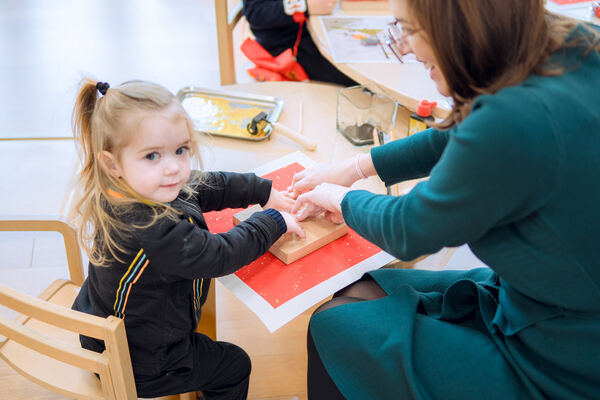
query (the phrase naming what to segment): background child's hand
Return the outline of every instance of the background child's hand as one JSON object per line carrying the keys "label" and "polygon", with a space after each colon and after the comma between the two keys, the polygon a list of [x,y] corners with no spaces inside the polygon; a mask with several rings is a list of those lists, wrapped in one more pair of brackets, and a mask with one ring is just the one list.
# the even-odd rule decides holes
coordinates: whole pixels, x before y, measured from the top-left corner
{"label": "background child's hand", "polygon": [[270,196],[267,202],[263,208],[265,209],[272,208],[285,211],[290,212],[295,202],[295,200],[288,195],[287,192],[280,192],[272,188],[271,191]]}
{"label": "background child's hand", "polygon": [[300,226],[298,222],[294,216],[286,212],[281,212],[281,216],[282,215],[287,226],[287,232],[290,232],[298,234],[301,238],[305,238],[306,236],[305,232],[304,231]]}
{"label": "background child's hand", "polygon": [[310,15],[321,15],[330,14],[333,10],[338,0],[307,0],[307,5],[308,11]]}

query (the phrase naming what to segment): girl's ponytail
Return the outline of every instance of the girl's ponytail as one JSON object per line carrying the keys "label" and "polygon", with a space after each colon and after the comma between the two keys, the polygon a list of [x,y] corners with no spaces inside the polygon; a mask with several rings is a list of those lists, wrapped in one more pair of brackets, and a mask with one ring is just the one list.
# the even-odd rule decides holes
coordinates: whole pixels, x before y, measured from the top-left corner
{"label": "girl's ponytail", "polygon": [[[78,226],[78,239],[81,246],[86,252],[90,260],[97,265],[106,265],[108,258],[116,258],[116,251],[123,250],[108,233],[122,227],[117,220],[107,214],[106,189],[111,186],[111,177],[103,171],[98,160],[99,153],[105,149],[108,139],[105,134],[104,123],[102,116],[100,95],[105,95],[109,85],[86,77],[81,83],[76,99],[72,115],[72,128],[75,139],[78,145],[81,168],[78,174],[78,190],[76,194],[71,217]],[[95,241],[99,239],[103,244],[99,246]]]}
{"label": "girl's ponytail", "polygon": [[89,171],[93,168],[95,156],[92,143],[92,118],[98,98],[97,82],[87,78],[83,80],[78,92],[72,116],[72,129],[76,139],[80,146],[82,167],[84,171]]}

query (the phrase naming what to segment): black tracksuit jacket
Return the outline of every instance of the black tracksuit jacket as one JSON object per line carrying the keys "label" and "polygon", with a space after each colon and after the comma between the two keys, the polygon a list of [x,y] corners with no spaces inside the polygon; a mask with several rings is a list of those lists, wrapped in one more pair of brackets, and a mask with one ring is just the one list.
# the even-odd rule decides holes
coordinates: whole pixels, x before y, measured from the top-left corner
{"label": "black tracksuit jacket", "polygon": [[[164,217],[150,227],[137,229],[122,243],[128,251],[120,256],[125,262],[113,261],[110,266],[100,267],[90,264],[87,278],[73,305],[74,309],[102,317],[113,315],[124,319],[135,377],[156,376],[171,371],[184,372],[192,368],[191,337],[200,318],[202,305],[205,301],[212,278],[231,274],[261,256],[287,229],[281,213],[271,209],[256,213],[224,234],[213,234],[209,232],[202,212],[229,208],[244,208],[252,204],[265,204],[269,198],[272,182],[249,174],[214,172],[204,174],[206,183],[196,186],[197,194],[189,199],[182,193],[170,205],[182,213],[176,221]],[[153,213],[150,207],[140,203],[126,220],[139,224],[147,222]],[[82,347],[100,352],[104,350],[103,342],[81,335]]]}

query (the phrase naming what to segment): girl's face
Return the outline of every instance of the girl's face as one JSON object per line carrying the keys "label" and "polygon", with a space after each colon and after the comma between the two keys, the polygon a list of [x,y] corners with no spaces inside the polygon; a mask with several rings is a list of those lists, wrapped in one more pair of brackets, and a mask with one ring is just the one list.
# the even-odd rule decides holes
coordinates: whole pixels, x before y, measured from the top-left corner
{"label": "girl's face", "polygon": [[426,68],[430,70],[430,77],[436,84],[438,90],[442,95],[446,96],[450,95],[449,87],[437,61],[428,39],[425,33],[417,24],[415,20],[410,13],[405,0],[394,0],[390,2],[393,14],[402,28],[404,38],[406,45],[399,48],[405,53],[414,53],[418,61],[422,62]]}
{"label": "girl's face", "polygon": [[149,114],[141,119],[137,132],[133,138],[122,150],[118,159],[112,158],[113,162],[108,164],[110,171],[122,179],[137,193],[143,197],[155,202],[166,203],[174,200],[190,177],[190,134],[185,120],[176,114],[172,108],[168,108],[160,112]]}

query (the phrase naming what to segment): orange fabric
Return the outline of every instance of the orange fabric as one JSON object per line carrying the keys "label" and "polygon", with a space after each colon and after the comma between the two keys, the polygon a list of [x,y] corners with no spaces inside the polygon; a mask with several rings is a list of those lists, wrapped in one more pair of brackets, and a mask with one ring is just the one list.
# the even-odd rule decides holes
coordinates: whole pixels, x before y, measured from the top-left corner
{"label": "orange fabric", "polygon": [[295,57],[292,52],[292,49],[287,49],[276,57],[274,57],[263,48],[259,43],[252,39],[248,38],[242,43],[241,49],[248,59],[254,63],[257,67],[246,70],[256,81],[310,81],[302,66],[297,62]]}
{"label": "orange fabric", "polygon": [[110,195],[117,198],[125,198],[126,196],[121,193],[118,192],[114,190],[109,188],[107,191],[109,195]]}

